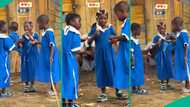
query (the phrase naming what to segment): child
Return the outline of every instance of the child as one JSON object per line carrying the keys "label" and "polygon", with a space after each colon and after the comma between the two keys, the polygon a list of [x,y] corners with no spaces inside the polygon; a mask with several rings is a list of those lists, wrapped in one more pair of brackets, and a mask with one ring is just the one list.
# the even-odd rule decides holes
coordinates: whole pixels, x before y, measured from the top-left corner
{"label": "child", "polygon": [[38,70],[39,66],[38,63],[39,65],[38,57],[39,59],[39,53],[38,49],[37,44],[39,44],[39,37],[37,33],[33,32],[32,31],[33,26],[32,22],[28,21],[27,20],[24,24],[24,28],[25,34],[23,34],[22,38],[22,42],[21,48],[22,46],[21,64],[21,79],[25,84],[24,92],[34,92],[36,91],[34,87],[33,87],[35,79],[35,74]]}
{"label": "child", "polygon": [[172,21],[172,31],[176,34],[176,38],[175,55],[175,66],[174,79],[180,81],[185,81],[185,87],[183,88],[182,89],[183,92],[188,93],[190,92],[190,86],[188,74],[189,72],[189,66],[190,62],[189,58],[190,56],[188,48],[189,48],[189,39],[187,30],[183,29],[183,19],[180,17],[175,17]]}
{"label": "child", "polygon": [[133,60],[134,63],[133,64],[134,67],[132,69],[132,82],[133,90],[132,92],[136,94],[142,95],[147,94],[147,91],[144,89],[140,87],[144,85],[144,70],[143,57],[142,52],[138,38],[139,35],[140,37],[141,28],[139,24],[135,23],[134,22],[131,26],[132,36],[131,38],[132,42],[132,48],[134,51],[132,52]]}
{"label": "child", "polygon": [[0,97],[8,97],[12,95],[10,94],[12,93],[6,92],[6,87],[7,89],[10,85],[10,72],[9,57],[9,52],[13,50],[15,47],[15,46],[11,38],[6,35],[7,31],[8,30],[5,22],[1,20],[0,21],[0,89],[1,89],[0,93]]}
{"label": "child", "polygon": [[[95,41],[95,61],[96,79],[97,87],[101,89],[101,93],[98,97],[98,101],[101,102],[107,101],[108,99],[108,97],[106,93],[106,87],[113,87],[113,78],[115,70],[115,53],[111,43],[109,42],[109,38],[116,35],[115,31],[112,25],[111,24],[107,24],[108,17],[108,13],[104,10],[99,10],[96,14],[97,19],[97,23],[94,23],[91,28],[91,30],[89,34],[89,39],[88,41],[90,45],[94,39]],[[118,91],[117,89],[116,93]]]}
{"label": "child", "polygon": [[[55,88],[57,88],[57,85],[60,79],[59,76],[59,59],[58,50],[56,46],[54,35],[54,33],[53,29],[49,27],[48,22],[49,24],[49,17],[46,15],[40,15],[37,20],[37,21],[39,25],[39,29],[42,30],[43,30],[41,42],[40,55],[40,61],[41,71],[40,71],[36,74],[37,76],[37,80],[44,83],[48,83],[50,82],[54,84]],[[53,86],[51,84],[51,89],[48,92],[49,95],[52,96],[56,94],[53,91]]]}
{"label": "child", "polygon": [[9,32],[9,37],[14,41],[12,42],[17,43],[19,40],[19,36],[17,32],[18,28],[18,23],[16,22],[12,22],[10,23]]}
{"label": "child", "polygon": [[169,83],[169,78],[170,80],[173,76],[172,77],[172,72],[171,68],[168,67],[173,64],[171,62],[170,63],[168,57],[172,58],[170,56],[166,56],[169,54],[167,54],[168,50],[167,49],[169,45],[169,41],[167,41],[166,26],[163,22],[160,22],[157,26],[158,33],[153,39],[153,45],[156,49],[155,50],[155,55],[154,57],[156,61],[157,75],[157,76],[160,81],[160,90],[165,91],[163,90],[171,89],[171,86],[167,83]]}
{"label": "child", "polygon": [[66,105],[66,101],[70,102],[69,103],[69,106],[74,107],[79,107],[79,105],[75,104],[74,105],[74,101],[78,99],[78,81],[79,83],[78,74],[78,67],[76,57],[76,52],[79,52],[81,48],[81,37],[80,39],[81,34],[80,34],[79,30],[81,26],[81,19],[79,15],[74,13],[69,13],[66,17],[65,21],[66,21],[67,26],[64,29],[64,33],[62,43],[63,41],[62,48],[62,53],[63,51],[62,59],[64,63],[62,65],[63,72],[62,73],[62,93],[63,107],[67,106]]}

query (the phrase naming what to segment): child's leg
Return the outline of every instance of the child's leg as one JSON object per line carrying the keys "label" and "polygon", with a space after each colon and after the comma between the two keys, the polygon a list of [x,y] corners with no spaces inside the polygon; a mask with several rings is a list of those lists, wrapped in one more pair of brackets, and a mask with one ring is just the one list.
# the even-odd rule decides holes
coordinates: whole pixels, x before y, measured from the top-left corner
{"label": "child's leg", "polygon": [[186,79],[185,88],[190,89],[190,82],[187,80]]}
{"label": "child's leg", "polygon": [[105,95],[106,91],[106,88],[104,87],[105,88],[101,88],[101,93],[104,93]]}
{"label": "child's leg", "polygon": [[68,103],[69,107],[81,107],[73,100],[68,100]]}
{"label": "child's leg", "polygon": [[36,92],[36,89],[34,87],[34,81],[31,81],[30,84],[29,88],[29,92]]}

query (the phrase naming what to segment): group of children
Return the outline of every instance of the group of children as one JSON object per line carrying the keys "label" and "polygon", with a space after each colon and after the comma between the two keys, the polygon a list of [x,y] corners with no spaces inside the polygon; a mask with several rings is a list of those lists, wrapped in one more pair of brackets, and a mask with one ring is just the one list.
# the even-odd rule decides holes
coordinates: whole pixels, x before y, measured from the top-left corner
{"label": "group of children", "polygon": [[[49,19],[45,14],[38,17],[37,21],[39,28],[42,32],[41,39],[38,33],[32,31],[33,25],[29,20],[24,23],[24,29],[25,33],[23,34],[22,38],[16,33],[18,26],[17,22],[12,22],[10,27],[9,36],[6,35],[7,31],[7,26],[4,21],[0,21],[0,65],[1,69],[0,78],[0,88],[2,88],[2,92],[0,93],[0,97],[12,95],[4,90],[9,86],[10,76],[10,66],[8,58],[10,51],[14,50],[20,52],[21,62],[21,80],[25,83],[24,92],[36,92],[35,88],[33,87],[34,81],[38,81],[46,83],[52,82],[49,93],[49,95],[54,95],[53,86],[55,86],[57,91],[58,91],[57,83],[62,79],[62,88],[61,86],[63,106],[68,104],[72,107],[80,107],[74,101],[78,99],[79,68],[77,62],[76,54],[80,53],[81,45],[81,35],[80,31],[81,25],[81,19],[79,15],[75,13],[69,13],[66,17],[65,21],[66,23],[62,34],[62,64],[62,70],[60,70],[59,57],[58,50],[56,46],[53,29],[49,27],[48,23]],[[144,73],[143,56],[140,44],[138,38],[141,32],[141,27],[139,24],[135,23],[130,24],[130,20],[128,18],[128,12],[129,10],[128,3],[124,1],[121,1],[114,6],[114,11],[119,21],[124,22],[122,23],[120,36],[117,36],[113,26],[107,23],[108,17],[108,13],[102,9],[97,12],[96,15],[97,22],[93,24],[86,40],[90,46],[94,40],[95,42],[95,66],[97,87],[101,89],[101,93],[98,97],[98,101],[103,102],[108,100],[108,96],[106,92],[106,87],[110,87],[115,88],[115,94],[118,99],[125,99],[128,97],[123,94],[121,90],[132,87],[132,93],[140,95],[144,95],[147,94],[147,90],[143,89],[144,81]],[[166,25],[162,22],[157,26],[158,30],[158,34],[153,39],[151,48],[148,48],[148,55],[154,54],[151,50],[155,50],[155,54],[154,57],[156,61],[158,78],[161,82],[160,85],[160,89],[165,90],[173,88],[168,84],[170,79],[175,79],[181,81],[186,81],[186,85],[183,89],[184,92],[190,92],[190,87],[188,79],[189,65],[190,64],[188,59],[189,55],[188,50],[188,34],[186,30],[183,30],[183,20],[179,17],[175,17],[172,22],[172,29],[173,35],[168,35],[166,32]],[[173,69],[172,56],[174,52],[175,56],[175,69]],[[119,43],[118,51],[116,52],[112,46]],[[131,84],[129,84],[129,78],[131,78]],[[174,48],[175,52],[172,51]]]}
{"label": "group of children", "polygon": [[[47,83],[51,82],[55,84],[58,83],[59,79],[60,79],[59,74],[59,61],[58,50],[56,47],[53,30],[49,27],[48,23],[49,19],[47,15],[42,15],[38,17],[37,21],[39,25],[39,29],[43,31],[42,36],[40,41],[39,33],[33,32],[33,23],[30,21],[25,21],[24,25],[24,29],[25,33],[20,37],[17,32],[18,28],[18,24],[15,22],[11,22],[9,27],[7,27],[7,25],[4,21],[0,21],[0,27],[1,53],[1,59],[0,64],[1,68],[0,81],[0,87],[2,90],[2,92],[0,92],[0,97],[6,97],[11,96],[11,93],[7,92],[5,88],[9,87],[10,77],[10,72],[9,53],[14,50],[18,52],[20,56],[21,62],[21,81],[25,84],[24,88],[24,92],[36,92],[36,90],[33,85],[36,80],[42,82]],[[54,95],[51,85],[50,89],[51,88],[48,92],[50,95]],[[51,78],[52,75],[52,80]]]}
{"label": "group of children", "polygon": [[190,93],[190,86],[189,81],[190,77],[189,72],[189,46],[188,32],[183,27],[183,19],[180,17],[175,17],[172,21],[172,33],[166,33],[166,24],[165,24],[162,22],[160,22],[157,26],[158,33],[154,36],[151,47],[148,50],[148,55],[153,56],[156,62],[156,66],[157,72],[156,71],[157,77],[160,81],[160,90],[164,90],[162,91],[174,89],[169,83],[169,79],[173,79],[177,81],[185,81],[185,87],[181,89],[184,92]]}

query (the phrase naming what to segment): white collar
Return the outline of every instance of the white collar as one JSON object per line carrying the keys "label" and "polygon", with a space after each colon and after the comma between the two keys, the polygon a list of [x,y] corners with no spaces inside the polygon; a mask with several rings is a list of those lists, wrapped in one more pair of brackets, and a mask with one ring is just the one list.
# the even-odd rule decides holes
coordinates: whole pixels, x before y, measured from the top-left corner
{"label": "white collar", "polygon": [[139,43],[139,39],[137,39],[132,36],[131,35],[131,39],[137,46]]}
{"label": "white collar", "polygon": [[158,32],[157,35],[162,39],[164,40],[167,39]]}
{"label": "white collar", "polygon": [[104,28],[103,28],[98,24],[96,24],[96,29],[98,29],[103,32],[104,32],[111,27],[111,24],[110,24]]}
{"label": "white collar", "polygon": [[178,38],[180,36],[181,32],[186,32],[187,33],[189,32],[185,29],[184,29],[179,32],[177,32],[176,37]]}
{"label": "white collar", "polygon": [[54,31],[52,28],[49,28],[47,29],[42,32],[42,36],[44,36],[47,31],[55,32]]}
{"label": "white collar", "polygon": [[[29,40],[30,39],[25,33],[24,37]],[[32,37],[34,37],[35,32],[33,32]]]}
{"label": "white collar", "polygon": [[7,38],[9,37],[5,34],[2,34],[1,32],[0,37],[1,38]]}
{"label": "white collar", "polygon": [[121,27],[123,28],[124,27],[126,22],[127,22],[128,18],[126,18],[123,23]]}
{"label": "white collar", "polygon": [[67,35],[69,31],[73,32],[80,35],[82,34],[78,31],[80,30],[78,30],[74,27],[69,25],[65,27],[64,30],[64,35]]}

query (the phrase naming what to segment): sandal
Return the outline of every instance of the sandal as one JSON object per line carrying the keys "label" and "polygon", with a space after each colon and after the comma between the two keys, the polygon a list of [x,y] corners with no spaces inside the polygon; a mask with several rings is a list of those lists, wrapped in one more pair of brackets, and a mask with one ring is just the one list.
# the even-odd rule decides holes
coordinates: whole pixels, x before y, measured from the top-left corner
{"label": "sandal", "polygon": [[6,93],[1,93],[0,96],[0,98],[7,97],[11,97],[13,95],[9,92],[4,92]]}
{"label": "sandal", "polygon": [[164,83],[160,83],[160,90],[165,91],[167,90],[167,85]]}
{"label": "sandal", "polygon": [[147,90],[143,89],[139,89],[135,91],[137,92],[134,94],[141,95],[147,95],[148,94]]}
{"label": "sandal", "polygon": [[125,100],[128,99],[128,96],[123,94],[121,90],[120,90],[116,92],[116,95],[117,99],[121,100]]}
{"label": "sandal", "polygon": [[98,100],[96,101],[100,102],[104,102],[108,100],[108,98],[107,94],[102,93],[102,95],[101,93],[98,97]]}

